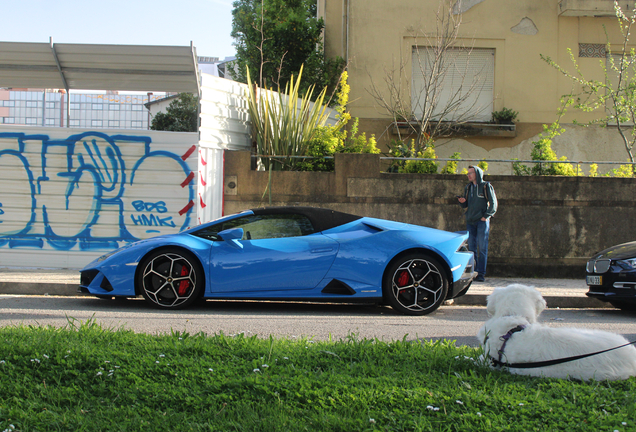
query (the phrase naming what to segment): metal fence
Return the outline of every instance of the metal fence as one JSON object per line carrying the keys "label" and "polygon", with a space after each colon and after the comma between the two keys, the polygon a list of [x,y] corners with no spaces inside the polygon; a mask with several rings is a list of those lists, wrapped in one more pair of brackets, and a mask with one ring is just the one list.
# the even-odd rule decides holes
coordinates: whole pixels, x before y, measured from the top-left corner
{"label": "metal fence", "polygon": [[[509,172],[511,175],[520,174],[515,172],[515,166],[525,165],[530,168],[536,165],[565,164],[576,165],[576,171],[579,172],[586,166],[589,170],[591,165],[595,164],[599,166],[603,165],[607,165],[611,168],[615,166],[631,165],[634,172],[636,162],[597,161],[564,161],[560,160],[546,161],[528,160],[506,159],[473,159],[433,158],[397,157],[391,157],[381,156],[379,160],[386,161],[417,161],[424,162],[428,161],[441,162],[456,162],[459,164],[468,166],[482,162],[501,164],[507,164],[511,167]],[[269,159],[284,165],[286,159],[299,159],[303,160],[310,159],[316,160],[320,159],[327,160],[333,160],[334,156],[324,156],[320,157],[312,156],[294,156],[272,155],[252,155],[252,159]]]}

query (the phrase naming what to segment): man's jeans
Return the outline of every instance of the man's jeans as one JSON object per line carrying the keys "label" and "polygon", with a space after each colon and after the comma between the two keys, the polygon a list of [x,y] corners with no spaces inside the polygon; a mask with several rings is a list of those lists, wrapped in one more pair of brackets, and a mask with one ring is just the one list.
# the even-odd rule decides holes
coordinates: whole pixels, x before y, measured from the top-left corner
{"label": "man's jeans", "polygon": [[474,253],[476,264],[475,271],[477,271],[480,275],[485,277],[487,260],[490,225],[490,219],[483,221],[479,221],[475,224],[467,224],[467,229],[469,234],[468,245],[468,249]]}

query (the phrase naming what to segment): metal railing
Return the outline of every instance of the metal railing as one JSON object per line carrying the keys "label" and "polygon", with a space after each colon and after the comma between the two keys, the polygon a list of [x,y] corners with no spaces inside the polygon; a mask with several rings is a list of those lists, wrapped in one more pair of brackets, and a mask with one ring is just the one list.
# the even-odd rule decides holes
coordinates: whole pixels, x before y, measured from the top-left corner
{"label": "metal railing", "polygon": [[[547,161],[507,159],[474,159],[434,158],[399,157],[380,156],[380,160],[391,161],[419,161],[423,162],[427,161],[444,162],[451,161],[459,164],[468,163],[472,163],[476,164],[480,162],[495,163],[501,163],[510,164],[510,174],[515,175],[515,164],[533,164],[531,165],[567,164],[576,165],[578,173],[582,166],[588,167],[594,164],[599,165],[615,165],[619,166],[626,165],[631,165],[633,172],[636,162],[597,161],[579,161],[559,160]],[[272,155],[252,155],[251,158],[278,159],[319,159],[330,160],[335,158],[332,156],[294,156]]]}

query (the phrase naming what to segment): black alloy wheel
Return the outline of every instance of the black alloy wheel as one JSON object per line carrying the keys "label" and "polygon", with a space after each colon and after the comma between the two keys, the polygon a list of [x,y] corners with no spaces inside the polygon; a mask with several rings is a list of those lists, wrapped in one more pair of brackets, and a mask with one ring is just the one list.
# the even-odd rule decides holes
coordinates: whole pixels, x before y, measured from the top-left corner
{"label": "black alloy wheel", "polygon": [[178,309],[187,307],[197,300],[203,292],[204,280],[204,275],[199,262],[192,254],[182,250],[174,249],[154,251],[142,261],[137,282],[139,290],[147,302],[156,307],[167,309]]}
{"label": "black alloy wheel", "polygon": [[383,283],[383,296],[393,309],[408,315],[425,315],[437,310],[446,298],[448,290],[448,279],[443,267],[435,258],[422,254],[408,254],[393,262],[387,269]]}

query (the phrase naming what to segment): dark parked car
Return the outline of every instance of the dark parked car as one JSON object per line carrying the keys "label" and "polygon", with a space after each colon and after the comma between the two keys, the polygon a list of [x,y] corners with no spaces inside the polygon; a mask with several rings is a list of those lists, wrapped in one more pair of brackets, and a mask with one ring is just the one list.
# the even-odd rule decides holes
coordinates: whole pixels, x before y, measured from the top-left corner
{"label": "dark parked car", "polygon": [[596,254],[588,261],[586,268],[586,280],[589,290],[585,295],[607,302],[618,308],[636,310],[636,241],[613,246]]}

